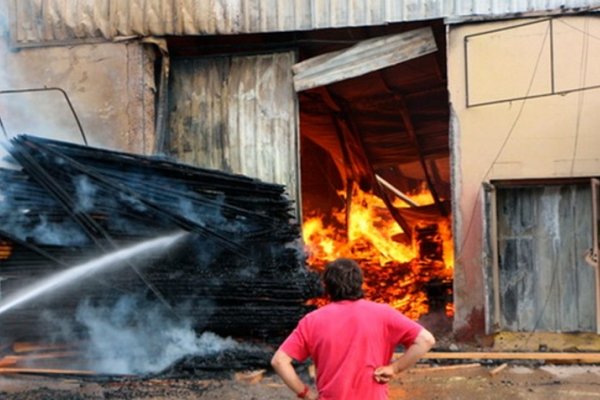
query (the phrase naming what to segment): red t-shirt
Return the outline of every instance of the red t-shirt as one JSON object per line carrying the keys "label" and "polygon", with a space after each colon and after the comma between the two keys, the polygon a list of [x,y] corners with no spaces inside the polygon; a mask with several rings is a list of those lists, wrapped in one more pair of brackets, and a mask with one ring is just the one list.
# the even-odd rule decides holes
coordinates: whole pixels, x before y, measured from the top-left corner
{"label": "red t-shirt", "polygon": [[334,302],[308,314],[301,320],[296,328],[279,348],[294,359],[301,362],[311,357],[316,367],[317,375],[317,385],[320,400],[384,400],[388,398],[388,388],[386,384],[377,383],[374,379],[374,371],[377,367],[389,364],[396,346],[401,344],[407,347],[413,344],[415,339],[423,328],[419,325],[388,305],[362,300]]}

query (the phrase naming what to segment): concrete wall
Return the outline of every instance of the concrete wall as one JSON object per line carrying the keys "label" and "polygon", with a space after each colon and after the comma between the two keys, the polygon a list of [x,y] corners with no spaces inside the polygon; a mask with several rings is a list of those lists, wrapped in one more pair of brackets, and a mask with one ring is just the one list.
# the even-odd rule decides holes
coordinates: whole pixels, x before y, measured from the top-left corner
{"label": "concrete wall", "polygon": [[[49,47],[14,50],[10,48],[2,8],[0,11],[0,37],[0,91],[5,90],[50,87],[59,87],[67,93],[80,119],[90,145],[147,154],[154,150],[154,80],[152,60],[153,52],[136,42],[120,43],[87,44],[68,47]],[[74,119],[62,94],[58,91],[32,94],[18,94],[0,95],[0,116],[9,135],[26,133],[82,143],[82,139]]]}
{"label": "concrete wall", "polygon": [[455,332],[467,336],[484,330],[485,296],[483,258],[484,207],[482,183],[497,179],[544,178],[600,175],[600,89],[593,88],[600,83],[600,20],[592,17],[564,17],[552,20],[516,20],[449,27],[448,44],[448,73],[450,97],[454,118],[451,134],[453,160],[454,208],[456,258],[455,271]]}

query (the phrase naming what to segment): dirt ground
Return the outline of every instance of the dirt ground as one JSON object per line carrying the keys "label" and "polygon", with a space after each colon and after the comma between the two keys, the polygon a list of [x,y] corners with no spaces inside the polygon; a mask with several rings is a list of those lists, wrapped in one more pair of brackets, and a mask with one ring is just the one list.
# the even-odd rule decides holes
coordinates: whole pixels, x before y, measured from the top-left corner
{"label": "dirt ground", "polygon": [[[407,372],[390,385],[390,399],[421,399],[425,400],[482,399],[526,399],[531,400],[600,399],[600,365],[524,365],[510,364],[494,375],[490,374],[499,365],[464,364],[450,368],[420,365]],[[57,400],[135,399],[156,400],[170,399],[237,400],[283,400],[296,398],[282,383],[280,379],[269,371],[261,373],[255,371],[219,379],[186,379],[92,378],[54,377],[35,375],[0,375],[0,399]]]}

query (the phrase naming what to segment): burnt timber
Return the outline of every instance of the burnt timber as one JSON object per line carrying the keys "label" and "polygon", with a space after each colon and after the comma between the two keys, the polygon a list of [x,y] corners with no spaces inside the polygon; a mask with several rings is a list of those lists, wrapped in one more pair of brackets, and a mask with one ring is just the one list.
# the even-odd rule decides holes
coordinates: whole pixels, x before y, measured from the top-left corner
{"label": "burnt timber", "polygon": [[249,177],[193,167],[154,157],[142,156],[22,135],[12,139],[8,147],[16,169],[0,169],[0,289],[0,297],[5,297],[39,278],[131,244],[183,230],[191,233],[166,253],[137,265],[135,261],[113,273],[94,276],[68,288],[17,307],[0,316],[1,336],[16,339],[30,338],[49,334],[40,319],[40,310],[49,310],[64,317],[72,316],[82,299],[108,304],[124,294],[143,293],[148,300],[163,304],[176,318],[190,318],[196,330],[243,338],[276,339],[286,334],[309,309],[304,302],[318,293],[317,278],[305,268],[300,238],[300,229],[282,185],[267,183]]}

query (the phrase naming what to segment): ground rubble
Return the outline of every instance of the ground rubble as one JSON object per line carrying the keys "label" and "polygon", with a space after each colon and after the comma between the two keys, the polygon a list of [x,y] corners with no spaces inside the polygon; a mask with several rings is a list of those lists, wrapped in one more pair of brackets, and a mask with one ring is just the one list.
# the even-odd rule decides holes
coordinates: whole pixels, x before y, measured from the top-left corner
{"label": "ground rubble", "polygon": [[[423,399],[428,400],[465,399],[528,399],[537,400],[568,399],[600,399],[600,365],[556,365],[537,362],[502,363],[485,361],[474,363],[457,363],[441,365],[434,363],[421,363],[392,382],[390,386],[390,399]],[[141,377],[101,377],[22,375],[0,375],[0,398],[19,400],[65,400],[136,399],[159,400],[165,399],[242,400],[278,400],[296,398],[270,369],[227,372],[210,377],[201,373],[197,376],[189,375],[185,378],[151,376]],[[302,371],[303,379],[310,380],[310,369],[305,367]]]}
{"label": "ground rubble", "polygon": [[[159,372],[134,375],[99,374],[85,369],[67,369],[47,363],[67,361],[70,353],[57,346],[42,347],[22,344],[13,346],[14,354],[7,355],[1,360],[5,365],[0,367],[0,399],[29,400],[106,400],[110,399],[145,400],[181,399],[224,400],[283,400],[296,398],[272,370],[269,362],[274,350],[274,346],[260,345],[254,343],[223,350],[210,355],[185,356]],[[548,352],[495,352],[491,349],[465,345],[457,346],[441,341],[438,351],[429,353],[417,365],[390,383],[390,399],[456,400],[469,399],[551,400],[556,399],[600,399],[600,354],[580,351],[568,353],[558,351]],[[295,365],[303,380],[314,385],[314,368],[311,363]],[[36,350],[30,354],[25,350]]]}

